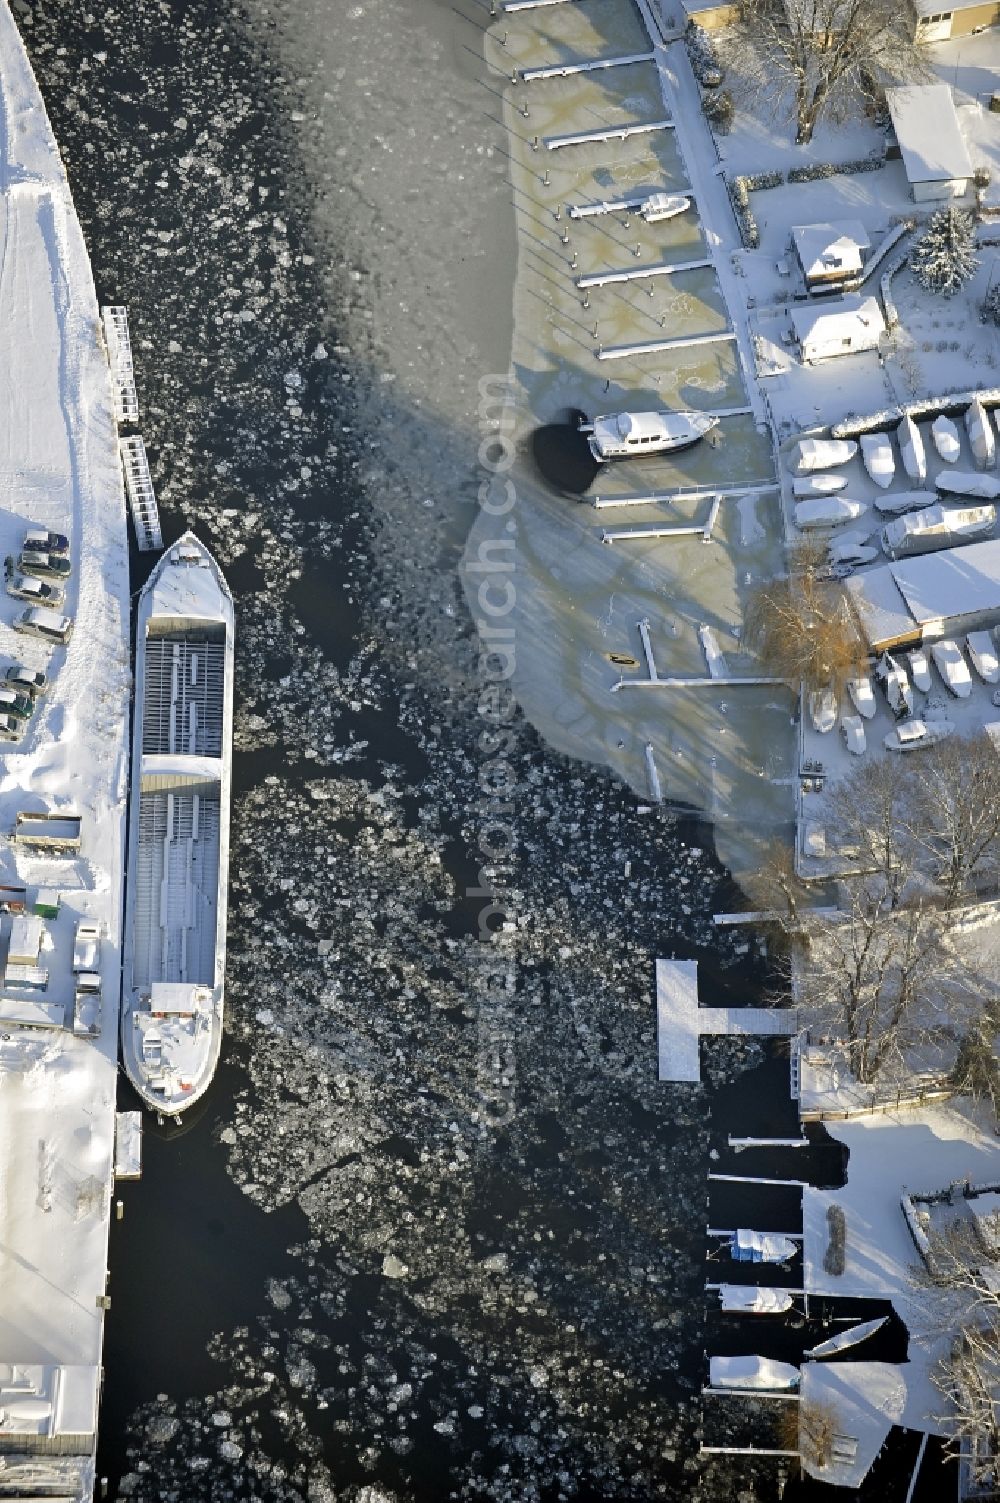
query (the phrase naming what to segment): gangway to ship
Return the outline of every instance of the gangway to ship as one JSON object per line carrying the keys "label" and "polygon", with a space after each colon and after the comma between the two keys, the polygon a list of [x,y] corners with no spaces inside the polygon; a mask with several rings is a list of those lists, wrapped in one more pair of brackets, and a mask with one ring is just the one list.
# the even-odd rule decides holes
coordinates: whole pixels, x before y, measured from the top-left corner
{"label": "gangway to ship", "polygon": [[163,544],[157,505],[144,443],[141,435],[120,438],[119,444],[127,492],[139,550],[143,552],[163,549]]}
{"label": "gangway to ship", "polygon": [[130,337],[126,307],[119,305],[105,305],[100,309],[113,382],[116,419],[119,425],[133,425],[139,421],[139,409],[135,381]]}

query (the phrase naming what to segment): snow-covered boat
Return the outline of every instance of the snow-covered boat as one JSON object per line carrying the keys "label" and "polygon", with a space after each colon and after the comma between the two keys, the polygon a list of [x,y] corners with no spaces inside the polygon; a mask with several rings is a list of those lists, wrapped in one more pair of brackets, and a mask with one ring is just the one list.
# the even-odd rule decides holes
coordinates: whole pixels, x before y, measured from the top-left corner
{"label": "snow-covered boat", "polygon": [[647,223],[663,221],[684,213],[690,206],[690,199],[682,195],[657,192],[650,194],[643,202],[639,212]]}
{"label": "snow-covered boat", "polygon": [[873,562],[879,555],[879,551],[876,547],[849,539],[840,539],[831,543],[828,552],[829,560],[832,566],[847,565],[855,566]]}
{"label": "snow-covered boat", "polygon": [[910,676],[915,687],[922,692],[928,692],[931,687],[930,662],[926,650],[922,648],[917,648],[909,651],[907,657],[910,669]]}
{"label": "snow-covered boat", "polygon": [[996,465],[996,436],[990,416],[977,396],[966,410],[965,423],[973,456],[980,465],[990,468]]}
{"label": "snow-covered boat", "polygon": [[954,725],[946,720],[926,720],[911,718],[894,727],[884,738],[884,744],[888,751],[907,752],[931,746],[951,735],[954,731]]}
{"label": "snow-covered boat", "polygon": [[865,503],[839,495],[827,495],[801,501],[795,504],[795,525],[801,530],[834,527],[862,516],[869,509]]}
{"label": "snow-covered boat", "polygon": [[802,499],[835,493],[846,488],[849,479],[844,475],[819,473],[796,478],[791,485],[794,499]]}
{"label": "snow-covered boat", "polygon": [[931,435],[939,457],[947,463],[957,463],[961,453],[961,445],[957,427],[947,416],[941,415],[931,424]]}
{"label": "snow-covered boat", "polygon": [[741,1314],[779,1314],[787,1312],[792,1306],[792,1296],[787,1291],[772,1288],[725,1284],[721,1284],[718,1289],[720,1305],[723,1312]]}
{"label": "snow-covered boat", "polygon": [[204,1095],[213,1077],[222,1042],[226,941],[233,688],[234,617],[231,593],[213,556],[188,532],[158,562],[140,595],[137,619],[134,717],[121,1038],[124,1069],[143,1102],[163,1116],[176,1116]]}
{"label": "snow-covered boat", "polygon": [[977,674],[983,682],[991,684],[1000,682],[1000,662],[992,634],[986,630],[970,632],[965,639],[970,659]]}
{"label": "snow-covered boat", "polygon": [[681,410],[677,411],[626,412],[595,417],[592,424],[581,424],[581,431],[588,435],[588,444],[593,457],[600,463],[682,450],[696,443],[718,425],[719,419],[711,414]]}
{"label": "snow-covered boat", "polygon": [[877,660],[875,670],[876,676],[883,688],[890,710],[898,719],[912,714],[913,708],[912,690],[906,672],[892,655],[885,651]]}
{"label": "snow-covered boat", "polygon": [[800,440],[788,456],[789,469],[793,475],[803,475],[811,472],[824,470],[847,463],[858,451],[858,444],[852,440],[826,440],[809,438]]}
{"label": "snow-covered boat", "polygon": [[847,751],[854,755],[863,755],[866,749],[866,734],[863,721],[859,715],[843,715],[841,722],[841,731]]}
{"label": "snow-covered boat", "polygon": [[1000,481],[988,475],[969,472],[954,472],[950,474],[942,471],[935,479],[935,487],[941,492],[990,501],[1000,498]]}
{"label": "snow-covered boat", "polygon": [[800,1382],[800,1370],[793,1365],[758,1355],[741,1356],[711,1356],[710,1361],[710,1383],[712,1388],[766,1392],[786,1392],[796,1390]]}
{"label": "snow-covered boat", "polygon": [[794,1258],[798,1250],[797,1245],[792,1239],[781,1234],[759,1231],[740,1227],[729,1236],[728,1243],[730,1254],[735,1262],[778,1264],[784,1263]]}
{"label": "snow-covered boat", "polygon": [[831,731],[836,723],[838,708],[837,698],[832,688],[826,688],[809,693],[809,712],[813,727],[819,734],[825,734]]}
{"label": "snow-covered boat", "polygon": [[890,437],[884,433],[862,435],[860,440],[863,462],[869,476],[879,489],[887,489],[891,484],[895,475],[895,460]]}
{"label": "snow-covered boat", "polygon": [[958,644],[951,639],[945,638],[932,643],[930,650],[934,664],[949,691],[957,698],[967,698],[971,695],[972,683],[970,671]]}
{"label": "snow-covered boat", "polygon": [[926,479],[927,471],[926,453],[922,435],[913,419],[907,414],[900,423],[896,431],[896,435],[905,472],[910,479],[921,483]]}
{"label": "snow-covered boat", "polygon": [[894,558],[922,553],[973,541],[991,531],[996,522],[996,508],[991,505],[963,507],[950,507],[935,505],[918,512],[908,514],[888,524],[882,531],[882,541],[886,552]]}
{"label": "snow-covered boat", "polygon": [[874,504],[880,512],[899,514],[920,509],[929,506],[937,499],[935,493],[929,490],[908,490],[899,492],[892,492],[875,497]]}
{"label": "snow-covered boat", "polygon": [[859,714],[866,719],[873,718],[876,712],[876,700],[870,676],[866,673],[848,679],[846,687],[851,700]]}

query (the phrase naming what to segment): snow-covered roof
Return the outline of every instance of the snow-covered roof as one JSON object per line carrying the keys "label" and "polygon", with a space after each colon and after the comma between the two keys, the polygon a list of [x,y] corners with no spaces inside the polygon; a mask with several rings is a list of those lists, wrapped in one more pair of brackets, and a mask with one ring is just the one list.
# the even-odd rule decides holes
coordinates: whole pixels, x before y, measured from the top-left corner
{"label": "snow-covered roof", "polygon": [[1000,616],[1000,540],[992,539],[983,542],[937,552],[890,565],[892,575],[914,620],[922,625],[938,620],[996,611]]}
{"label": "snow-covered roof", "polygon": [[909,183],[962,180],[972,176],[972,163],[960,127],[950,87],[945,84],[909,85],[886,89],[886,97]]}
{"label": "snow-covered roof", "polygon": [[793,227],[791,232],[797,255],[807,279],[834,274],[848,276],[860,271],[862,264],[862,253],[870,247],[870,239],[861,220],[845,220]]}
{"label": "snow-covered roof", "polygon": [[856,337],[860,331],[875,338],[885,330],[884,320],[876,299],[872,297],[850,296],[822,307],[800,306],[792,309],[791,319],[795,335],[801,344],[822,344]]}
{"label": "snow-covered roof", "polygon": [[976,615],[987,616],[995,613],[1000,621],[1000,539],[989,539],[982,542],[939,551],[877,567],[852,576],[845,583],[870,645],[875,646],[908,637],[931,623]]}
{"label": "snow-covered roof", "polygon": [[869,644],[874,647],[911,636],[916,630],[914,620],[896,583],[890,566],[884,565],[848,577],[846,587]]}
{"label": "snow-covered roof", "polygon": [[[916,15],[921,18],[933,15],[938,15],[946,8],[937,0],[913,0]],[[968,9],[981,8],[983,0],[949,0],[947,11],[951,13]]]}

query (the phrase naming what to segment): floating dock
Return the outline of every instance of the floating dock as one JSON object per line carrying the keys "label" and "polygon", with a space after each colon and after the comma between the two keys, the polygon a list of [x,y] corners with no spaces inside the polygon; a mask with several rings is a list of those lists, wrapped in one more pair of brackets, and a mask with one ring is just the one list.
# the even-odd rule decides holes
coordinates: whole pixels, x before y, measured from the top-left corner
{"label": "floating dock", "polygon": [[708,1035],[789,1037],[801,1031],[797,1011],[784,1009],[699,1007],[696,961],[661,960],[655,962],[658,1051],[658,1078],[662,1081],[700,1083],[700,1037]]}

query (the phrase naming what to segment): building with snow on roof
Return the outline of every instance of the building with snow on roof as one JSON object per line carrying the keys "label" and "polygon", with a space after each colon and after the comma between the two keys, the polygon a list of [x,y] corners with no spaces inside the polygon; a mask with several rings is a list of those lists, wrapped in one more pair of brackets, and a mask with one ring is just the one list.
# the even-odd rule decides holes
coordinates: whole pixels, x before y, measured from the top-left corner
{"label": "building with snow on roof", "polygon": [[1000,539],[990,540],[886,564],[857,574],[846,580],[846,588],[871,651],[876,653],[958,635],[1000,624]]}
{"label": "building with snow on roof", "polygon": [[810,363],[843,355],[877,349],[886,327],[878,302],[872,297],[850,296],[823,307],[802,306],[792,309],[791,320],[803,363]]}
{"label": "building with snow on roof", "polygon": [[792,227],[792,241],[807,287],[836,285],[860,274],[863,267],[865,253],[870,247],[870,239],[861,220],[845,220],[841,221]]}
{"label": "building with snow on roof", "polygon": [[916,25],[915,40],[925,43],[942,41],[979,32],[1000,23],[1000,0],[955,0],[944,9],[940,0],[913,0]]}
{"label": "building with snow on roof", "polygon": [[886,98],[907,178],[915,201],[922,202],[961,196],[966,192],[973,173],[972,163],[959,121],[950,87],[945,84],[909,85],[886,89]]}

